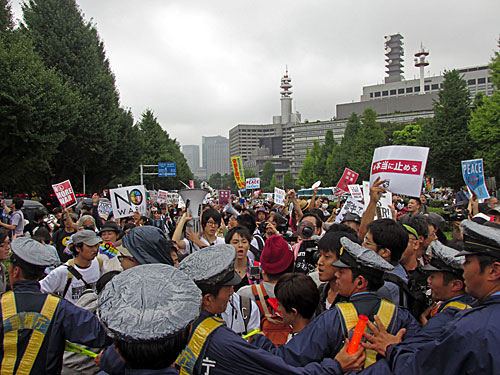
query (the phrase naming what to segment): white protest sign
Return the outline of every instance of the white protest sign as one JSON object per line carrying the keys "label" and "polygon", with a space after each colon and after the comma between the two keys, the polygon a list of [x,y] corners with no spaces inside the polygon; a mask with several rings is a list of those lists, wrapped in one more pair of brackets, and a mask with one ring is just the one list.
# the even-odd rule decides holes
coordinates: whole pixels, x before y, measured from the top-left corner
{"label": "white protest sign", "polygon": [[[389,206],[392,205],[392,193],[388,191],[386,193],[382,194],[381,198],[377,203],[377,211],[381,213],[379,219],[386,218],[392,218],[392,212]],[[363,181],[363,194],[364,200],[365,206],[364,204],[365,210],[368,205],[370,201],[370,182],[366,181]]]}
{"label": "white protest sign", "polygon": [[336,223],[341,223],[344,217],[347,213],[352,213],[356,214],[360,217],[362,217],[364,210],[364,205],[360,202],[356,200],[351,197],[349,197],[344,204],[340,212],[337,216],[335,220]]}
{"label": "white protest sign", "polygon": [[100,201],[98,207],[98,214],[102,219],[107,220],[107,219],[109,215],[112,211],[112,206],[110,202],[108,202]]}
{"label": "white protest sign", "polygon": [[156,203],[158,198],[158,192],[155,190],[148,190],[149,195],[151,200],[151,202]]}
{"label": "white protest sign", "polygon": [[179,209],[187,207],[185,205],[185,203],[182,198],[178,194],[177,198],[177,202],[176,202],[178,206]]}
{"label": "white protest sign", "polygon": [[260,178],[256,177],[252,178],[247,178],[245,182],[246,182],[246,189],[260,189]]}
{"label": "white protest sign", "polygon": [[147,215],[146,200],[146,195],[144,186],[140,185],[130,186],[113,189],[110,189],[110,198],[114,215],[115,218],[119,218],[131,216],[137,211],[142,215]]}
{"label": "white protest sign", "polygon": [[285,190],[280,189],[276,187],[275,186],[274,193],[274,203],[283,206],[285,205],[284,201],[286,194]]}
{"label": "white protest sign", "polygon": [[165,203],[167,201],[167,197],[168,191],[162,190],[158,190],[158,193],[157,202],[161,204],[161,203]]}
{"label": "white protest sign", "polygon": [[172,193],[168,192],[166,198],[166,202],[169,204],[180,204],[180,201],[181,199],[178,193]]}
{"label": "white protest sign", "polygon": [[363,198],[363,194],[361,186],[358,184],[354,184],[352,185],[348,185],[348,188],[351,195],[355,200],[361,201]]}
{"label": "white protest sign", "polygon": [[371,166],[370,177],[370,184],[372,186],[377,177],[387,180],[382,186],[392,193],[409,195],[419,197],[420,193],[429,151],[428,147],[404,146],[386,146],[375,149]]}
{"label": "white protest sign", "polygon": [[72,206],[76,204],[76,197],[73,190],[69,179],[60,183],[52,185],[52,187],[60,203],[63,208],[67,208]]}

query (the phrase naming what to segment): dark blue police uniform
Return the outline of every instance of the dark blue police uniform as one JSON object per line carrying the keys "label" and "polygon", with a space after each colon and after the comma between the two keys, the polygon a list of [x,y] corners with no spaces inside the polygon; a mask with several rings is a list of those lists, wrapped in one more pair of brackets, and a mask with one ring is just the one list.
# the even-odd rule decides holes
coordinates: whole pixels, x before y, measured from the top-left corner
{"label": "dark blue police uniform", "polygon": [[[104,328],[100,324],[97,318],[92,313],[77,307],[64,299],[60,299],[49,325],[31,370],[30,374],[60,374],[62,367],[62,360],[66,340],[94,347],[103,347],[111,342],[107,337]],[[17,315],[22,319],[30,316],[29,312],[40,313],[48,295],[40,293],[40,284],[36,281],[15,281],[14,292]],[[17,339],[17,355],[15,369],[19,364],[34,330],[28,329],[28,321],[21,323],[23,329],[18,330]],[[4,322],[0,327],[0,359],[3,363],[4,351],[4,336],[6,324],[2,316],[0,321]],[[2,310],[0,307],[0,315]]]}

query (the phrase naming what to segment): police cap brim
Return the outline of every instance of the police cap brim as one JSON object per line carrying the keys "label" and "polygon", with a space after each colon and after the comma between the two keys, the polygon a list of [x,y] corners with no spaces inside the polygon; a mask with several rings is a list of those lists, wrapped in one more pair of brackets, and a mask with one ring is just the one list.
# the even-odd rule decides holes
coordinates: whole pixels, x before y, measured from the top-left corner
{"label": "police cap brim", "polygon": [[348,265],[340,260],[338,260],[331,265],[339,268],[352,268],[352,266]]}

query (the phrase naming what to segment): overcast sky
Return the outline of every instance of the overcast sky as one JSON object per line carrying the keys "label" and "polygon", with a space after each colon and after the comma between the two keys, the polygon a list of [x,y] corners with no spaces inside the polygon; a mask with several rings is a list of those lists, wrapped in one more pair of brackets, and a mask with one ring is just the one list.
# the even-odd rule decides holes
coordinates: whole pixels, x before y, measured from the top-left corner
{"label": "overcast sky", "polygon": [[[398,32],[403,35],[405,46],[405,77],[412,80],[419,72],[413,65],[413,56],[422,42],[430,52],[427,74],[438,75],[445,69],[487,64],[496,49],[500,31],[498,20],[500,0],[461,1],[441,0],[436,1],[366,0],[311,0],[303,1],[257,0],[246,1],[232,0],[76,0],[87,19],[92,19],[104,43],[116,80],[123,107],[131,108],[137,121],[146,107],[153,110],[163,128],[182,144],[201,144],[201,136],[220,135],[229,137],[229,129],[240,123],[249,124],[270,123],[273,115],[280,115],[280,80],[287,64],[293,85],[294,110],[301,112],[303,120],[327,120],[335,116],[335,104],[359,100],[363,86],[381,83],[385,77],[384,58],[384,36]],[[12,1],[16,18],[22,17],[18,0]]]}

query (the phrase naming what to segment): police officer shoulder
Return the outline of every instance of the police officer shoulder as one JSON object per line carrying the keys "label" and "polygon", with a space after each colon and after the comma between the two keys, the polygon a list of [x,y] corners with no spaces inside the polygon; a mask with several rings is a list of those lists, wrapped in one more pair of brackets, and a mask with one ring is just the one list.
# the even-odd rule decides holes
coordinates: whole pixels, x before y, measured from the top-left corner
{"label": "police officer shoulder", "polygon": [[[393,266],[373,251],[365,248],[343,236],[340,241],[342,245],[339,258],[333,265],[340,268],[338,282],[340,294],[349,298],[349,302],[339,303],[321,314],[286,344],[271,350],[272,353],[280,356],[288,363],[298,366],[332,356],[339,352],[345,339],[356,324],[360,314],[367,315],[372,322],[374,315],[378,315],[388,332],[393,334],[403,328],[407,330],[406,335],[413,336],[422,328],[406,309],[399,308],[391,302],[381,298],[376,294],[376,290],[383,285],[383,273],[392,270]],[[375,361],[376,353],[367,351],[366,367]],[[263,341],[257,337],[254,341],[256,345]]]}
{"label": "police officer shoulder", "polygon": [[195,321],[186,349],[182,352],[177,361],[181,374],[204,374],[209,373],[213,375],[224,374],[260,374],[264,375],[275,374],[343,374],[341,363],[335,360],[328,358],[320,363],[311,363],[297,368],[290,365],[282,359],[248,343],[227,327],[217,315],[224,311],[232,291],[232,286],[237,285],[241,279],[234,271],[234,261],[236,256],[235,247],[225,244],[211,246],[187,256],[179,265],[178,269],[188,274],[202,291],[201,316]]}
{"label": "police officer shoulder", "polygon": [[61,370],[63,354],[66,340],[94,347],[104,347],[109,340],[98,320],[92,313],[77,307],[65,300],[54,296],[41,293],[38,280],[43,277],[45,268],[53,265],[58,261],[53,251],[44,245],[30,238],[21,237],[13,240],[11,248],[12,252],[9,270],[9,275],[13,290],[3,294],[0,301],[3,326],[2,334],[3,348],[1,354],[1,373],[59,374]]}

